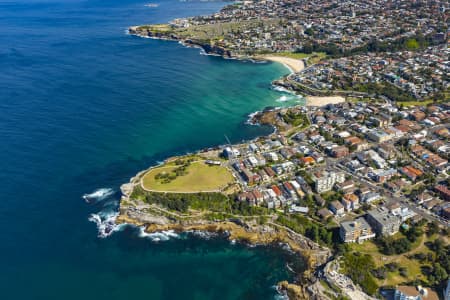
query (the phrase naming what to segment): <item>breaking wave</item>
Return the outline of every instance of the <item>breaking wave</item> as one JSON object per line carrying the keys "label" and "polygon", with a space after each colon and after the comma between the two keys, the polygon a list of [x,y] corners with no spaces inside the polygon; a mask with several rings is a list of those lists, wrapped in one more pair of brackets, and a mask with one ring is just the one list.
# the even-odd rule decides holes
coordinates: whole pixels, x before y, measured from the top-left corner
{"label": "breaking wave", "polygon": [[140,227],[139,237],[152,239],[151,240],[154,242],[167,241],[172,238],[180,238],[180,235],[178,234],[173,230],[169,230],[151,233],[147,233],[143,227]]}
{"label": "breaking wave", "polygon": [[277,291],[277,293],[274,297],[275,300],[289,300],[289,299],[288,295],[277,286],[276,285],[271,287]]}
{"label": "breaking wave", "polygon": [[204,231],[196,230],[191,230],[186,232],[188,233],[195,236],[205,240],[208,240],[212,238],[220,236],[219,235],[219,233],[215,232]]}
{"label": "breaking wave", "polygon": [[96,224],[98,232],[98,237],[103,238],[105,238],[109,236],[113,233],[121,230],[125,225],[126,224],[116,224],[116,219],[119,214],[118,212],[98,212],[100,213],[95,213],[91,214],[88,220]]}
{"label": "breaking wave", "polygon": [[102,201],[103,200],[114,194],[114,190],[110,188],[101,188],[89,194],[85,194],[82,196],[85,201],[89,203]]}
{"label": "breaking wave", "polygon": [[283,92],[292,94],[293,92],[283,87],[276,85],[272,85],[272,89],[279,92]]}
{"label": "breaking wave", "polygon": [[279,103],[293,101],[297,102],[303,99],[303,97],[296,95],[289,94],[287,95],[283,95],[279,97],[279,98],[274,101],[279,102],[281,102]]}
{"label": "breaking wave", "polygon": [[245,123],[245,124],[252,125],[260,125],[254,122],[253,121],[254,116],[255,116],[260,113],[260,111],[256,111],[254,112],[249,114]]}

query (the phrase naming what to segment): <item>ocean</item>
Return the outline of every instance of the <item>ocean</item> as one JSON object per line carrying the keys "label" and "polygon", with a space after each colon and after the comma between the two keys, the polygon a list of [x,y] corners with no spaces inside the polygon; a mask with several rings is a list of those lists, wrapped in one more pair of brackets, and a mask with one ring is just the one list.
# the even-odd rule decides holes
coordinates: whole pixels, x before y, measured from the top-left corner
{"label": "ocean", "polygon": [[[144,236],[138,228],[124,227],[107,238],[99,238],[97,224],[91,220],[93,215],[105,219],[116,212],[120,197],[119,187],[137,172],[172,156],[226,143],[225,134],[233,142],[250,139],[271,132],[270,128],[245,124],[248,114],[269,106],[293,105],[300,100],[294,97],[271,89],[270,82],[287,73],[285,66],[273,63],[251,63],[203,55],[195,48],[187,48],[177,43],[140,38],[126,34],[126,27],[139,24],[165,22],[175,18],[212,13],[227,3],[221,2],[166,0],[157,2],[159,7],[146,7],[147,2],[134,0],[66,0],[9,0],[0,2],[0,185],[0,225],[2,229],[0,245],[0,281],[1,299],[272,299],[278,296],[273,286],[280,280],[293,278],[286,264],[299,264],[298,259],[279,247],[250,247],[239,243],[233,244],[221,236],[206,237],[193,234]],[[87,204],[82,195],[96,193],[95,203]]]}

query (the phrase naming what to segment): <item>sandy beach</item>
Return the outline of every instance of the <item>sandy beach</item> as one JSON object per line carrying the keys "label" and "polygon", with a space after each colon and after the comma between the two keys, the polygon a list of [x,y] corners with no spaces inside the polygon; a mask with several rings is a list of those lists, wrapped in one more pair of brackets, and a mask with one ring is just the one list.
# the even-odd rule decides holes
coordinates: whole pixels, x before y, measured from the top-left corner
{"label": "sandy beach", "polygon": [[324,97],[316,96],[307,96],[306,99],[306,106],[324,106],[328,104],[335,104],[345,102],[345,98],[341,96],[322,96]]}
{"label": "sandy beach", "polygon": [[296,73],[302,71],[305,67],[304,62],[301,60],[287,57],[277,56],[263,56],[260,58],[267,60],[284,64],[286,66],[292,71],[290,72]]}

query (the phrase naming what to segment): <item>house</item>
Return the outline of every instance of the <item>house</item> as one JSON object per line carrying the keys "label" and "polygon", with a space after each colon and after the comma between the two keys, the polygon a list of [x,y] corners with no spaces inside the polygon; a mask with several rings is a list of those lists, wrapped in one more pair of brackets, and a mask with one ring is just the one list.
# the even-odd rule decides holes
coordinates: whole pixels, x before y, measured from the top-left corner
{"label": "house", "polygon": [[301,161],[304,165],[312,165],[316,162],[314,158],[310,156],[306,156],[308,157],[303,157],[300,159]]}
{"label": "house", "polygon": [[340,216],[344,215],[345,212],[344,207],[339,201],[335,200],[330,203],[329,208],[335,215]]}
{"label": "house", "polygon": [[320,207],[324,206],[326,203],[326,202],[320,195],[316,194],[314,194],[314,199],[317,205]]}
{"label": "house", "polygon": [[327,219],[333,215],[331,211],[326,208],[323,208],[317,211],[317,215],[323,219],[323,220]]}
{"label": "house", "polygon": [[392,169],[384,170],[377,170],[372,172],[372,179],[377,182],[382,183],[386,182],[388,180],[394,176],[398,175],[396,170],[391,168]]}
{"label": "house", "polygon": [[437,193],[439,193],[440,196],[443,200],[450,201],[450,191],[446,186],[442,185],[438,185],[434,188]]}
{"label": "house", "polygon": [[353,210],[351,208],[351,202],[345,198],[343,197],[340,202],[341,202],[341,203],[343,206],[345,210],[345,211],[349,211]]}
{"label": "house", "polygon": [[361,198],[362,202],[366,203],[370,203],[378,200],[381,199],[381,195],[375,192],[371,192],[364,194]]}
{"label": "house", "polygon": [[253,190],[252,192],[255,199],[256,205],[259,205],[263,203],[264,198],[262,193],[260,192],[262,191],[257,190]]}
{"label": "house", "polygon": [[303,198],[305,195],[306,194],[302,191],[301,186],[297,181],[291,180],[293,181],[290,181],[291,184],[295,190],[295,191],[300,198]]}
{"label": "house", "polygon": [[318,163],[320,163],[324,161],[324,156],[318,152],[313,152],[311,155],[312,158]]}
{"label": "house", "polygon": [[[343,196],[343,200],[345,200],[345,204],[349,204],[346,208],[347,212],[348,211],[360,208],[359,207],[359,197],[352,193],[348,193]],[[345,206],[343,202],[342,204]]]}
{"label": "house", "polygon": [[405,166],[400,169],[400,172],[411,180],[414,181],[416,181],[419,177],[423,175],[423,172],[420,170],[411,166]]}
{"label": "house", "polygon": [[423,207],[428,210],[431,210],[432,209],[440,203],[440,201],[436,199],[433,199],[429,201],[423,203],[422,206]]}
{"label": "house", "polygon": [[351,136],[349,137],[344,139],[346,145],[347,145],[354,148],[357,151],[361,151],[367,149],[369,146],[369,144],[364,142],[359,138],[355,136]]}
{"label": "house", "polygon": [[410,114],[410,115],[413,120],[419,122],[425,119],[426,115],[424,112],[420,111],[415,111]]}
{"label": "house", "polygon": [[421,204],[425,202],[427,202],[433,199],[433,196],[426,192],[422,192],[416,196],[415,201],[417,204]]}
{"label": "house", "polygon": [[266,172],[262,169],[261,170],[257,170],[259,171],[257,172],[260,177],[262,180],[263,181],[268,181],[270,178]]}
{"label": "house", "polygon": [[372,130],[367,133],[367,138],[377,143],[382,143],[387,141],[393,138],[393,136],[389,134],[382,130]]}
{"label": "house", "polygon": [[278,186],[274,185],[272,185],[271,188],[277,197],[278,197],[282,196],[282,192]]}
{"label": "house", "polygon": [[441,213],[442,217],[448,220],[450,220],[450,206],[448,207],[444,207],[441,211]]}
{"label": "house", "polygon": [[307,207],[305,207],[293,205],[289,208],[289,212],[294,213],[300,213],[307,214],[309,212],[309,208]]}
{"label": "house", "polygon": [[287,195],[291,198],[297,198],[295,190],[291,183],[288,181],[287,181],[283,183],[283,187],[286,192]]}
{"label": "house", "polygon": [[240,156],[240,151],[238,149],[230,147],[226,147],[223,151],[223,154],[225,158],[234,158]]}
{"label": "house", "polygon": [[356,242],[360,243],[364,241],[375,237],[375,234],[372,229],[368,223],[364,218],[360,217],[352,221],[345,221],[340,224],[340,236],[343,242],[348,243]]}
{"label": "house", "polygon": [[382,143],[384,144],[380,144],[377,148],[377,151],[383,159],[391,159],[395,157],[395,147],[393,144],[389,143]]}
{"label": "house", "polygon": [[348,180],[341,183],[337,183],[336,186],[337,189],[344,192],[349,190],[354,189],[355,185],[354,181],[352,180]]}
{"label": "house", "polygon": [[332,148],[331,153],[332,156],[336,158],[340,158],[348,155],[349,153],[349,149],[345,146],[340,146]]}
{"label": "house", "polygon": [[238,200],[244,202],[248,202],[251,206],[256,205],[256,200],[254,194],[251,192],[245,192],[238,195]]}
{"label": "house", "polygon": [[264,167],[264,171],[266,172],[269,177],[275,177],[276,175],[272,168],[268,167]]}
{"label": "house", "polygon": [[252,172],[245,168],[241,168],[241,175],[244,180],[250,185],[252,185],[254,182],[254,174]]}

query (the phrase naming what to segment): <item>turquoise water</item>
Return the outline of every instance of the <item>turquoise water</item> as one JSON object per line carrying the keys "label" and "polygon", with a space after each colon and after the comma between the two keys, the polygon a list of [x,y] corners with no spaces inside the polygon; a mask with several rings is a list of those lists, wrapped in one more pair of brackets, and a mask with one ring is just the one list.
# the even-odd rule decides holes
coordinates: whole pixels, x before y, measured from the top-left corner
{"label": "turquoise water", "polygon": [[[276,64],[255,64],[199,55],[199,49],[188,49],[176,43],[139,38],[125,34],[127,26],[145,23],[165,22],[176,17],[210,13],[219,9],[224,3],[161,1],[158,8],[143,7],[146,2],[133,0],[119,1],[51,1],[12,1],[0,2],[0,129],[0,224],[3,230],[0,248],[0,286],[3,299],[117,299],[130,298],[167,299],[272,299],[276,293],[272,287],[277,281],[291,277],[285,265],[296,260],[278,248],[250,248],[243,245],[233,245],[219,237],[208,240],[188,235],[157,242],[149,238],[140,237],[138,229],[126,228],[105,239],[98,238],[96,225],[88,220],[91,214],[108,214],[116,210],[119,198],[118,187],[139,171],[169,156],[225,143],[225,134],[234,142],[268,133],[269,128],[245,125],[248,114],[268,106],[294,104],[296,99],[281,103],[277,101],[283,94],[270,89],[270,81],[288,72],[283,66]],[[115,192],[94,204],[86,204],[81,197],[100,188],[110,188]]]}

